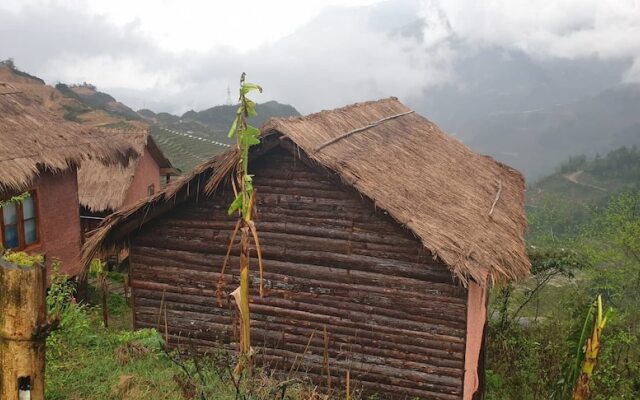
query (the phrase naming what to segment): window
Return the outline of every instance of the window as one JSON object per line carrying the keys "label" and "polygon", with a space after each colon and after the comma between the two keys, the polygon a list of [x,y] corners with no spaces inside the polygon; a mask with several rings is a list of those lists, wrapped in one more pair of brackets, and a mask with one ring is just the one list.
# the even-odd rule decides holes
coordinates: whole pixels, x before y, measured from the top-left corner
{"label": "window", "polygon": [[155,191],[155,186],[156,185],[152,184],[148,186],[147,191],[147,195],[150,196],[154,195]]}
{"label": "window", "polygon": [[6,204],[0,208],[0,230],[3,247],[7,249],[23,249],[38,242],[39,238],[38,225],[37,198],[35,191],[31,191],[29,196],[22,201],[17,203],[10,203]]}

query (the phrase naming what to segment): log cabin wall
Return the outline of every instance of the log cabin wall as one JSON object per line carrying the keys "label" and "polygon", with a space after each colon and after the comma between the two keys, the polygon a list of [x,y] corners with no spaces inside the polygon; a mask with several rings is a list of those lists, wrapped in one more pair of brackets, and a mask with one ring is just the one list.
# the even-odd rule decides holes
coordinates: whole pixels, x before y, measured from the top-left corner
{"label": "log cabin wall", "polygon": [[[389,398],[461,399],[463,387],[467,291],[454,282],[446,266],[435,261],[417,239],[352,189],[336,183],[326,172],[310,167],[287,150],[278,147],[252,163],[258,204],[256,219],[264,260],[264,276],[268,294],[263,299],[258,296],[257,260],[252,260],[252,282],[254,289],[251,303],[252,343],[258,354],[256,363],[288,372],[295,359],[298,366],[321,387],[327,387],[330,374],[332,387],[344,385],[346,372],[350,370],[351,386]],[[237,349],[236,311],[232,303],[218,306],[215,293],[221,267],[235,221],[225,213],[232,198],[228,189],[219,191],[212,197],[181,205],[147,225],[132,237],[130,274],[134,297],[134,320],[136,328],[157,327],[160,304],[165,303],[170,345],[203,351],[218,348]],[[225,276],[227,293],[239,286],[237,245],[230,269]],[[326,327],[328,346],[324,345]]]}

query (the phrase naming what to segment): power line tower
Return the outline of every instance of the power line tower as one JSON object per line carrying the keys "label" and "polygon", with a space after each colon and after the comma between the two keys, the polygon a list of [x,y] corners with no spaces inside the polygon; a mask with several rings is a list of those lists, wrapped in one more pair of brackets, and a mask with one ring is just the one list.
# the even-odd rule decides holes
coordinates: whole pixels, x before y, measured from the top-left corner
{"label": "power line tower", "polygon": [[229,89],[229,85],[226,90],[227,94],[226,103],[226,105],[232,105],[231,92],[230,87]]}

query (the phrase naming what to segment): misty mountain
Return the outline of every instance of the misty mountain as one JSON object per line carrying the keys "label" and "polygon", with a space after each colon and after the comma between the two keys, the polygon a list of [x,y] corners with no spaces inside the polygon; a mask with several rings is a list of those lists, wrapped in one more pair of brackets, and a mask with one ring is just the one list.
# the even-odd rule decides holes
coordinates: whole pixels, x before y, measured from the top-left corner
{"label": "misty mountain", "polygon": [[138,120],[142,118],[137,113],[127,106],[120,102],[110,95],[100,91],[93,85],[86,83],[75,85],[69,85],[62,83],[58,83],[55,87],[67,97],[75,99],[81,102],[92,109],[101,110],[123,117],[128,120]]}
{"label": "misty mountain", "polygon": [[[200,111],[196,111],[192,110],[188,111],[181,116],[174,115],[166,112],[156,113],[148,109],[144,109],[138,110],[137,114],[149,122],[162,126],[185,131],[197,131],[207,136],[211,136],[223,141],[229,141],[226,137],[229,127],[235,117],[237,105],[219,105]],[[276,101],[269,101],[264,103],[260,103],[256,105],[257,116],[249,118],[249,122],[253,125],[259,127],[270,118],[277,117],[282,117],[299,116],[300,114],[293,106],[286,104],[282,104]]]}
{"label": "misty mountain", "polygon": [[591,155],[604,153],[622,145],[636,145],[640,143],[640,85],[621,85],[604,91],[599,94],[576,101],[527,111],[501,113],[478,118],[465,129],[469,135],[468,144],[478,151],[490,154],[521,170],[529,177],[535,178],[552,170],[553,166],[569,156],[583,154]]}
{"label": "misty mountain", "polygon": [[[237,109],[237,105],[220,105],[197,112],[192,110],[187,112],[182,115],[181,120],[194,121],[199,122],[215,131],[223,131],[226,133],[234,118]],[[249,122],[253,125],[259,127],[270,118],[275,117],[282,117],[299,116],[300,114],[293,106],[279,103],[275,101],[270,101],[258,104],[256,107],[257,116],[249,119]]]}
{"label": "misty mountain", "polygon": [[[640,117],[637,112],[640,108],[640,86],[620,83],[620,78],[629,63],[597,60],[537,60],[521,52],[493,47],[489,48],[459,50],[467,55],[455,66],[456,82],[424,91],[423,97],[411,102],[414,108],[436,122],[446,131],[456,136],[475,150],[492,156],[520,170],[529,178],[535,178],[552,171],[553,166],[572,155],[602,153],[623,145],[631,145],[640,142]],[[467,47],[464,43],[457,43],[459,49]]]}
{"label": "misty mountain", "polygon": [[524,112],[576,101],[596,95],[619,84],[620,78],[628,63],[596,60],[537,60],[519,51],[491,47],[478,49],[458,42],[455,47],[457,52],[463,55],[460,60],[454,63],[455,79],[452,83],[425,90],[422,97],[415,100],[415,106],[423,109],[446,129],[464,140],[470,139],[477,134],[473,129],[476,122],[485,118],[503,114]]}

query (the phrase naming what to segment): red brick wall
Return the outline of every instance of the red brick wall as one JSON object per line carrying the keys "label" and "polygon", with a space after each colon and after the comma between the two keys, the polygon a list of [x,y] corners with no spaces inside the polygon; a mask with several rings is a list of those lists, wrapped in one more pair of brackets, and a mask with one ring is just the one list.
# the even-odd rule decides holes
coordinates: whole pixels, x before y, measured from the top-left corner
{"label": "red brick wall", "polygon": [[45,254],[49,264],[55,257],[62,262],[60,271],[72,276],[78,275],[81,270],[80,256],[81,240],[77,180],[76,171],[72,170],[62,174],[42,173],[33,186],[37,192],[37,197],[39,217],[39,244],[27,248],[28,252]]}
{"label": "red brick wall", "polygon": [[145,151],[137,166],[134,177],[126,196],[123,206],[124,206],[134,203],[143,198],[147,197],[148,193],[148,187],[153,184],[156,194],[160,189],[160,168],[146,148]]}

